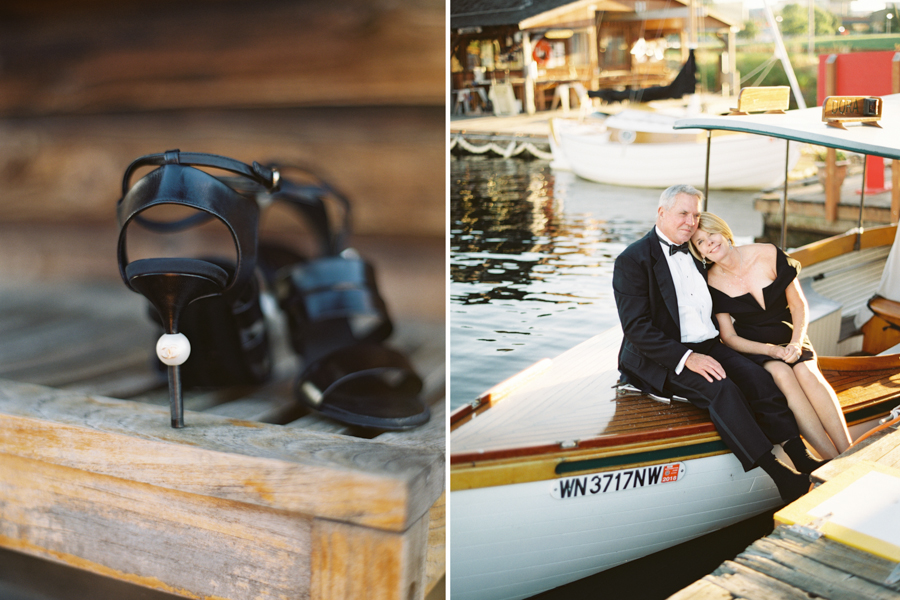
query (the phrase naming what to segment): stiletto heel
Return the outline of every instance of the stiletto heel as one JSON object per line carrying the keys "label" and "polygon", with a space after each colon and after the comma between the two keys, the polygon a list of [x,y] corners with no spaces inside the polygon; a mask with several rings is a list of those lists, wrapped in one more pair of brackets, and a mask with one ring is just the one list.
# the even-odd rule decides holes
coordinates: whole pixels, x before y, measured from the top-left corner
{"label": "stiletto heel", "polygon": [[[130,264],[125,268],[131,287],[143,295],[155,308],[162,322],[165,332],[158,340],[156,346],[157,357],[168,369],[171,420],[172,428],[184,428],[183,413],[183,402],[180,366],[189,358],[191,348],[189,339],[179,331],[179,320],[184,309],[193,301],[219,294],[227,281],[227,273],[220,268],[207,269],[215,266],[189,259],[143,259]],[[206,271],[209,275],[189,274],[192,266],[196,270]]]}
{"label": "stiletto heel", "polygon": [[183,397],[180,370],[180,365],[170,365],[168,368],[168,375],[170,402],[171,427],[176,429],[184,427],[183,412]]}
{"label": "stiletto heel", "polygon": [[[269,375],[268,343],[258,299],[258,287],[254,278],[259,210],[255,201],[195,166],[211,167],[235,173],[270,191],[278,189],[278,173],[254,163],[252,167],[225,157],[174,150],[139,158],[127,168],[123,181],[123,196],[117,207],[120,226],[118,257],[121,278],[129,288],[145,297],[153,307],[164,332],[157,342],[156,349],[160,364],[166,366],[169,385],[171,424],[174,429],[184,427],[182,389],[189,372],[194,381],[214,386],[235,382],[259,383]],[[237,258],[233,266],[217,259],[177,258],[152,258],[128,261],[126,246],[126,229],[132,219],[154,231],[165,233],[180,231],[215,217],[227,226],[235,244]],[[177,204],[195,209],[197,214],[172,222],[151,221],[139,213],[163,204]],[[160,166],[130,187],[132,173],[141,166]],[[195,342],[197,369],[182,371]],[[192,343],[185,334],[189,328],[196,341]],[[224,347],[225,359],[217,359]]]}

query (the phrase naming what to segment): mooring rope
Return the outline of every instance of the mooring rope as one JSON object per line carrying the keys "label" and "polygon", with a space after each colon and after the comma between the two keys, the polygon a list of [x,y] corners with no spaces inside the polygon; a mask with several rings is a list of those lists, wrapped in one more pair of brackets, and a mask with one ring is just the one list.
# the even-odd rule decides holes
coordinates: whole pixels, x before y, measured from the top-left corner
{"label": "mooring rope", "polygon": [[476,154],[484,154],[489,152],[493,152],[503,158],[508,158],[517,156],[526,152],[537,158],[548,160],[552,160],[553,156],[551,152],[545,152],[539,149],[530,142],[524,142],[518,145],[515,140],[511,141],[505,148],[493,142],[478,146],[469,142],[461,135],[458,134],[451,139],[450,148],[452,150],[458,146],[469,153]]}

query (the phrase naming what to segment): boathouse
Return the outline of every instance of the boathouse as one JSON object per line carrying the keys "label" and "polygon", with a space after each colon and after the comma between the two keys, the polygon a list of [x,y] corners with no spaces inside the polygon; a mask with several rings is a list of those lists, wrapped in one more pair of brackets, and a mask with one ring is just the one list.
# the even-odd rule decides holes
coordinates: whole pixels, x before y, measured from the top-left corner
{"label": "boathouse", "polygon": [[587,90],[640,88],[668,84],[679,71],[668,66],[664,58],[668,38],[677,34],[683,63],[702,34],[713,33],[722,40],[721,86],[726,95],[739,89],[739,76],[736,70],[735,47],[736,24],[706,7],[697,6],[690,0],[580,0],[573,2],[558,0],[540,0],[524,3],[507,0],[456,0],[451,3],[451,99],[453,112],[479,112],[490,106],[494,114],[514,114],[554,108],[561,103],[585,104],[590,102]]}

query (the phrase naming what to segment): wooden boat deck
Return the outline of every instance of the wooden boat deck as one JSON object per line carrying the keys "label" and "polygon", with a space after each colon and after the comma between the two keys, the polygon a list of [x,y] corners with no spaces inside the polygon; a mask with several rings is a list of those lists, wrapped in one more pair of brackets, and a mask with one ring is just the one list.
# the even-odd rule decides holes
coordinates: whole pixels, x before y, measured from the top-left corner
{"label": "wooden boat deck", "polygon": [[452,432],[451,441],[454,457],[470,453],[488,454],[504,450],[537,446],[566,447],[584,440],[626,435],[638,437],[676,428],[699,426],[702,431],[709,421],[703,412],[687,404],[667,405],[643,396],[618,399],[614,387],[619,377],[616,358],[621,340],[621,330],[615,327],[578,345],[549,362],[536,365],[533,378],[519,387],[508,391],[508,395],[502,396],[504,383],[481,397],[484,408],[475,418]]}
{"label": "wooden boat deck", "polygon": [[422,598],[442,579],[444,571],[444,475],[445,421],[443,321],[398,321],[390,344],[406,352],[424,380],[433,416],[428,424],[407,432],[372,432],[353,428],[304,412],[291,398],[291,384],[299,363],[276,338],[276,377],[263,387],[185,392],[185,430],[170,429],[166,379],[150,367],[155,334],[147,319],[144,299],[114,283],[94,285],[45,284],[5,289],[0,294],[0,501],[0,543],[2,547],[176,595],[190,597]]}
{"label": "wooden boat deck", "polygon": [[[747,600],[768,600],[772,598],[897,598],[900,593],[900,582],[887,583],[893,575],[896,580],[897,563],[825,537],[814,540],[798,534],[791,526],[779,525],[772,534],[755,542],[732,561],[726,561],[710,574],[671,596],[669,600],[707,599],[728,600],[740,598]],[[815,472],[813,477],[819,484],[831,481],[850,469],[867,465],[900,468],[900,432],[889,428],[874,435]]]}
{"label": "wooden boat deck", "polygon": [[[454,490],[547,478],[587,468],[616,467],[615,456],[631,454],[636,462],[652,461],[659,453],[679,446],[697,456],[728,452],[706,413],[685,402],[666,404],[642,395],[619,396],[613,387],[618,379],[617,357],[622,331],[615,326],[551,360],[544,361],[488,391],[472,405],[461,407],[451,416],[452,474],[450,487]],[[882,416],[900,402],[900,357],[894,355],[882,357],[820,357],[820,368],[836,390],[849,424]]]}

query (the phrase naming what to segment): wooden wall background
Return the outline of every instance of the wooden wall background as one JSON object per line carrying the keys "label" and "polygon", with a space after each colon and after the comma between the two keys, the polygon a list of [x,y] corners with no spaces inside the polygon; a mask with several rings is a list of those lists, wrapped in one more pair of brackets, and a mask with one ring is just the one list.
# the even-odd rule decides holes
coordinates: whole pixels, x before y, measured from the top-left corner
{"label": "wooden wall background", "polygon": [[[277,159],[309,165],[352,198],[355,242],[375,263],[384,263],[383,292],[398,308],[442,316],[444,304],[445,161],[445,3],[441,0],[354,0],[326,3],[303,0],[203,0],[140,2],[133,0],[21,0],[0,6],[0,275],[8,281],[35,278],[115,278],[115,208],[125,167],[137,156],[173,148],[222,154],[249,162]],[[415,303],[403,300],[415,291],[423,295]]]}

